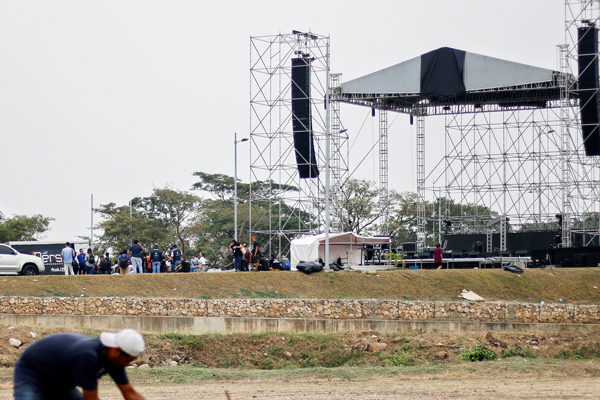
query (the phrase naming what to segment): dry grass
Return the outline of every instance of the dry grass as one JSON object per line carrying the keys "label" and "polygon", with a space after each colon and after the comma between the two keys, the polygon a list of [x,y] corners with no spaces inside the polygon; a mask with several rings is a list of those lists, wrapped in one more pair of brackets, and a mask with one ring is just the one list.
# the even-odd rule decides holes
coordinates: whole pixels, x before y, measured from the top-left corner
{"label": "dry grass", "polygon": [[207,273],[183,274],[151,274],[120,276],[70,276],[0,277],[0,295],[13,296],[91,296],[193,298],[365,298],[412,300],[457,300],[462,289],[472,290],[491,301],[560,302],[592,304],[600,302],[600,268],[584,268],[580,269],[531,269],[520,275],[498,270],[404,270],[382,271],[376,274],[354,271],[324,272],[308,275],[297,272]]}

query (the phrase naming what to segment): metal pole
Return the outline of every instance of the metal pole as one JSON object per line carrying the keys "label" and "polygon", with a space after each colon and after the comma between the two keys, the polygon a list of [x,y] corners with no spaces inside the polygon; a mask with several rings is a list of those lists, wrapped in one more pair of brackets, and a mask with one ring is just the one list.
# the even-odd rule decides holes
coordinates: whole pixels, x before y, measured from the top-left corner
{"label": "metal pole", "polygon": [[329,76],[330,72],[329,57],[329,38],[326,45],[326,100],[325,98],[326,104],[326,176],[325,199],[325,220],[326,224],[325,229],[325,265],[328,266],[330,262],[329,255],[329,242],[330,220],[330,143],[331,139],[330,118],[331,111],[330,102],[331,93],[330,92],[330,80]]}
{"label": "metal pole", "polygon": [[238,240],[237,219],[237,132],[234,132],[234,240]]}
{"label": "metal pole", "polygon": [[93,194],[91,194],[91,222],[90,229],[91,233],[90,238],[90,246],[93,250],[94,248],[94,221],[93,216],[94,212],[93,203]]}
{"label": "metal pole", "polygon": [[442,228],[442,215],[441,198],[441,194],[439,190],[438,192],[438,243],[442,244],[442,236],[441,232]]}
{"label": "metal pole", "polygon": [[131,247],[133,243],[132,240],[133,233],[132,222],[132,202],[130,199],[129,206],[129,210],[130,228],[130,245]]}

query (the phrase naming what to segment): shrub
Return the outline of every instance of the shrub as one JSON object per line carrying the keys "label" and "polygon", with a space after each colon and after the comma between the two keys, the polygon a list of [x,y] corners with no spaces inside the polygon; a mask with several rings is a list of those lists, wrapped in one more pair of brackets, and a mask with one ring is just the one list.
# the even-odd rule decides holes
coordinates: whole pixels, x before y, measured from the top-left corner
{"label": "shrub", "polygon": [[484,346],[479,345],[466,351],[459,355],[459,359],[471,361],[471,362],[476,361],[494,360],[497,358],[497,354],[493,351]]}
{"label": "shrub", "polygon": [[415,361],[411,356],[406,353],[397,353],[389,358],[388,360],[391,365],[396,366],[411,366],[415,364]]}
{"label": "shrub", "polygon": [[503,358],[508,358],[518,356],[525,358],[535,358],[535,355],[531,349],[527,347],[523,348],[518,347],[514,347],[503,351],[501,354],[502,359]]}

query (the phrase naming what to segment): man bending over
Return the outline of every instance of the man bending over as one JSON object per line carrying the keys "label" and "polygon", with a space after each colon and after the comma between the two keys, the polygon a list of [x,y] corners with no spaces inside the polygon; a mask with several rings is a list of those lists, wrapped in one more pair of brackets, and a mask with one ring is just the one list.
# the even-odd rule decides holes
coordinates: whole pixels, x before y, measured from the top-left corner
{"label": "man bending over", "polygon": [[[126,400],[145,400],[143,396],[137,392],[129,382],[124,368],[144,352],[145,344],[142,335],[133,329],[125,329],[117,333],[103,332],[99,338],[69,333],[64,333],[47,336],[30,345],[22,354],[16,363],[14,375],[14,400],[98,400],[98,378],[107,373],[113,380]],[[81,387],[82,391],[76,387]]]}

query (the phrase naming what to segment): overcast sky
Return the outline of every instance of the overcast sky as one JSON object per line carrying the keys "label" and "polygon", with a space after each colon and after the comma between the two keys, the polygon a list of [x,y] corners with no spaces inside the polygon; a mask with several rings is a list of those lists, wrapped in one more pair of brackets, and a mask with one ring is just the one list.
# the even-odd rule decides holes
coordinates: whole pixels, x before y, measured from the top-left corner
{"label": "overcast sky", "polygon": [[[218,2],[131,0],[108,1],[0,0],[0,124],[2,185],[0,189],[0,211],[6,216],[38,213],[55,219],[43,240],[65,240],[89,234],[90,196],[93,192],[96,205],[111,202],[124,205],[132,197],[149,195],[155,186],[186,190],[195,182],[191,172],[200,171],[233,175],[233,131],[246,136],[249,129],[249,37],[289,32],[293,29],[327,35],[331,38],[331,70],[342,73],[345,81],[400,62],[442,46],[446,46],[557,70],[557,44],[564,42],[563,0],[514,0],[492,1],[471,0],[385,1],[222,1]],[[406,168],[412,168],[414,140],[404,117],[392,116],[390,134],[390,186],[398,190],[414,190],[414,180]],[[353,141],[359,130],[351,124],[363,120],[368,110],[349,106],[343,108],[342,118]],[[241,147],[238,159],[241,179],[247,180],[248,154]],[[362,140],[371,141],[376,137],[376,123],[370,122],[361,130]],[[362,178],[377,180],[373,162],[366,162]],[[428,147],[437,133],[427,130]],[[363,156],[352,153],[351,164]]]}

